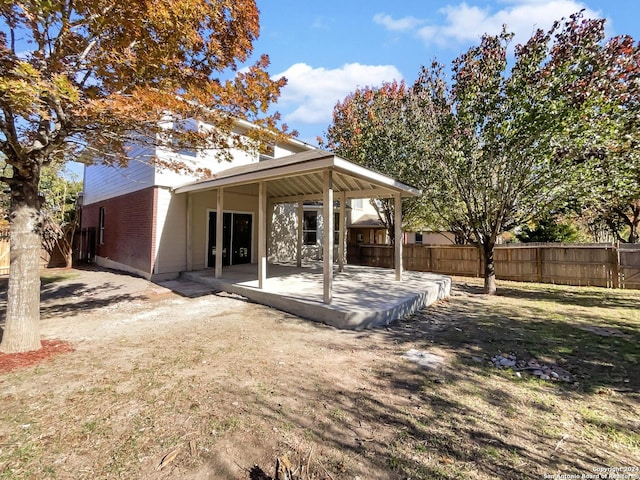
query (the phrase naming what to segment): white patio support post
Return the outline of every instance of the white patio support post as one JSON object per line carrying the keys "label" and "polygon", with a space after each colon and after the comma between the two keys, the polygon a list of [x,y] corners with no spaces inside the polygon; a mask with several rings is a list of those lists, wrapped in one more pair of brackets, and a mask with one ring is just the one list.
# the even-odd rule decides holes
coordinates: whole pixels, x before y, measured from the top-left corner
{"label": "white patio support post", "polygon": [[338,257],[338,271],[341,272],[344,270],[345,258],[345,236],[346,214],[346,193],[342,192],[340,196],[339,224],[339,234]]}
{"label": "white patio support post", "polygon": [[403,257],[402,258],[403,242],[402,217],[402,210],[401,193],[394,194],[394,211],[395,217],[394,221],[395,225],[395,278],[398,282],[402,280],[402,275],[403,267],[402,263]]}
{"label": "white patio support post", "polygon": [[222,278],[223,258],[223,249],[224,247],[223,232],[224,214],[223,216],[224,202],[224,188],[217,188],[216,228],[215,263],[215,278]]}
{"label": "white patio support post", "polygon": [[266,182],[262,181],[259,184],[259,196],[258,200],[259,204],[258,209],[258,288],[263,289],[265,285],[266,281],[267,255],[266,256],[267,228],[267,201]]}
{"label": "white patio support post", "polygon": [[302,265],[302,251],[304,219],[303,208],[303,197],[299,197],[297,204],[297,223],[298,227],[297,232],[296,255],[296,264],[299,269]]}
{"label": "white patio support post", "polygon": [[323,302],[330,305],[332,298],[333,274],[333,246],[334,232],[333,201],[333,192],[332,171],[327,169],[324,173],[323,200],[323,278]]}
{"label": "white patio support post", "polygon": [[191,231],[192,227],[193,203],[193,196],[190,191],[187,195],[187,204],[186,227],[186,267],[187,271],[192,271],[193,267],[192,240],[192,236]]}

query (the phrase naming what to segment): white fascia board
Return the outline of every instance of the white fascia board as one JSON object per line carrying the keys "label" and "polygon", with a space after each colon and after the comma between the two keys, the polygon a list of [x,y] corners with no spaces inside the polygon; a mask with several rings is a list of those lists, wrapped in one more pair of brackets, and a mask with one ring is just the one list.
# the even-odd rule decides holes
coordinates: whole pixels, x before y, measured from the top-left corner
{"label": "white fascia board", "polygon": [[279,166],[264,168],[265,164],[256,164],[256,171],[246,172],[231,176],[207,180],[193,184],[184,185],[173,190],[178,194],[196,191],[209,190],[227,186],[252,183],[274,179],[282,179],[283,177],[304,175],[328,169],[347,174],[359,178],[375,185],[379,185],[383,189],[399,193],[403,196],[416,196],[421,194],[421,191],[386,176],[354,164],[335,156],[327,156],[322,158]]}
{"label": "white fascia board", "polygon": [[399,192],[403,194],[403,196],[419,196],[422,192],[415,188],[395,180],[388,176],[376,172],[343,159],[339,157],[335,157],[334,163],[337,170],[368,181],[371,183],[377,184]]}
{"label": "white fascia board", "polygon": [[190,184],[184,185],[175,189],[175,193],[179,194],[194,191],[208,190],[226,186],[253,183],[275,179],[282,179],[282,177],[303,175],[333,167],[333,158],[328,157],[321,159],[281,166],[258,169],[265,164],[256,164],[258,171],[243,173],[236,175],[203,181],[196,184]]}

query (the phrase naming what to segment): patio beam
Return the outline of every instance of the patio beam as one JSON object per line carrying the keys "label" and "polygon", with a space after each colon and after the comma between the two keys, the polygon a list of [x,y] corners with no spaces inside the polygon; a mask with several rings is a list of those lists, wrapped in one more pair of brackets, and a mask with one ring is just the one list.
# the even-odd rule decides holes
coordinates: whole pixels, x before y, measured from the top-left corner
{"label": "patio beam", "polygon": [[323,300],[325,304],[330,304],[332,300],[333,272],[333,232],[334,228],[333,207],[333,192],[332,171],[328,169],[324,171],[323,186]]}
{"label": "patio beam", "polygon": [[394,236],[395,240],[395,278],[397,281],[401,281],[403,268],[402,262],[403,258],[402,254],[403,244],[402,217],[402,206],[401,195],[399,193],[394,196],[395,232]]}
{"label": "patio beam", "polygon": [[218,188],[217,191],[216,225],[215,266],[215,278],[222,278],[223,260],[223,252],[224,244],[223,235],[224,213],[224,188]]}
{"label": "patio beam", "polygon": [[266,281],[267,255],[266,257],[267,227],[266,215],[267,211],[267,201],[266,182],[262,181],[259,184],[259,192],[258,199],[259,203],[258,210],[258,288],[263,289],[265,285]]}

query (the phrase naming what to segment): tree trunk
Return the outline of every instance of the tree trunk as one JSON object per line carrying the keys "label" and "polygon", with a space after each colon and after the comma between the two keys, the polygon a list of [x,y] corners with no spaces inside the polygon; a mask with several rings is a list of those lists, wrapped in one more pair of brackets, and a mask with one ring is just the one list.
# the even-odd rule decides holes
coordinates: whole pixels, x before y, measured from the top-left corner
{"label": "tree trunk", "polygon": [[630,221],[630,230],[628,239],[628,243],[640,243],[640,234],[639,230],[640,224],[640,200],[633,205],[631,209],[632,213],[629,219]]}
{"label": "tree trunk", "polygon": [[40,210],[40,199],[38,195],[38,180],[33,177],[28,181],[18,181],[12,187],[10,222],[10,268],[8,288],[6,322],[0,345],[0,352],[13,353],[36,350],[41,348],[39,327],[40,315],[40,279],[39,272],[42,220]]}
{"label": "tree trunk", "polygon": [[65,268],[70,269],[68,268],[72,268],[73,264],[73,252],[70,248],[65,254],[64,256],[65,258]]}
{"label": "tree trunk", "polygon": [[493,243],[482,244],[482,250],[483,248],[485,266],[484,271],[484,293],[490,295],[496,295],[496,282],[495,269],[494,254],[495,244]]}

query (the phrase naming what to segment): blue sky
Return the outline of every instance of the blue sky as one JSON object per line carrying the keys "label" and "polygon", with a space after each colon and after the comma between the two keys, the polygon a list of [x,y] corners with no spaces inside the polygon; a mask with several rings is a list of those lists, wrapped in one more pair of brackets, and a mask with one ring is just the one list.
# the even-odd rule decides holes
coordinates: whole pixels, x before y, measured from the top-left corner
{"label": "blue sky", "polygon": [[516,35],[516,42],[525,42],[536,27],[547,29],[555,20],[585,8],[586,16],[607,18],[607,36],[628,34],[640,41],[640,2],[636,0],[585,1],[563,0],[499,0],[491,1],[469,0],[465,2],[434,0],[315,0],[256,0],[260,10],[261,35],[254,45],[256,56],[265,52],[271,59],[270,71],[275,77],[286,76],[289,82],[275,108],[280,111],[286,124],[300,132],[299,139],[315,144],[315,137],[324,135],[330,123],[333,105],[358,87],[379,85],[383,82],[403,79],[410,83],[416,78],[422,65],[429,65],[434,58],[446,64],[478,42],[483,32],[498,33],[504,22]]}

